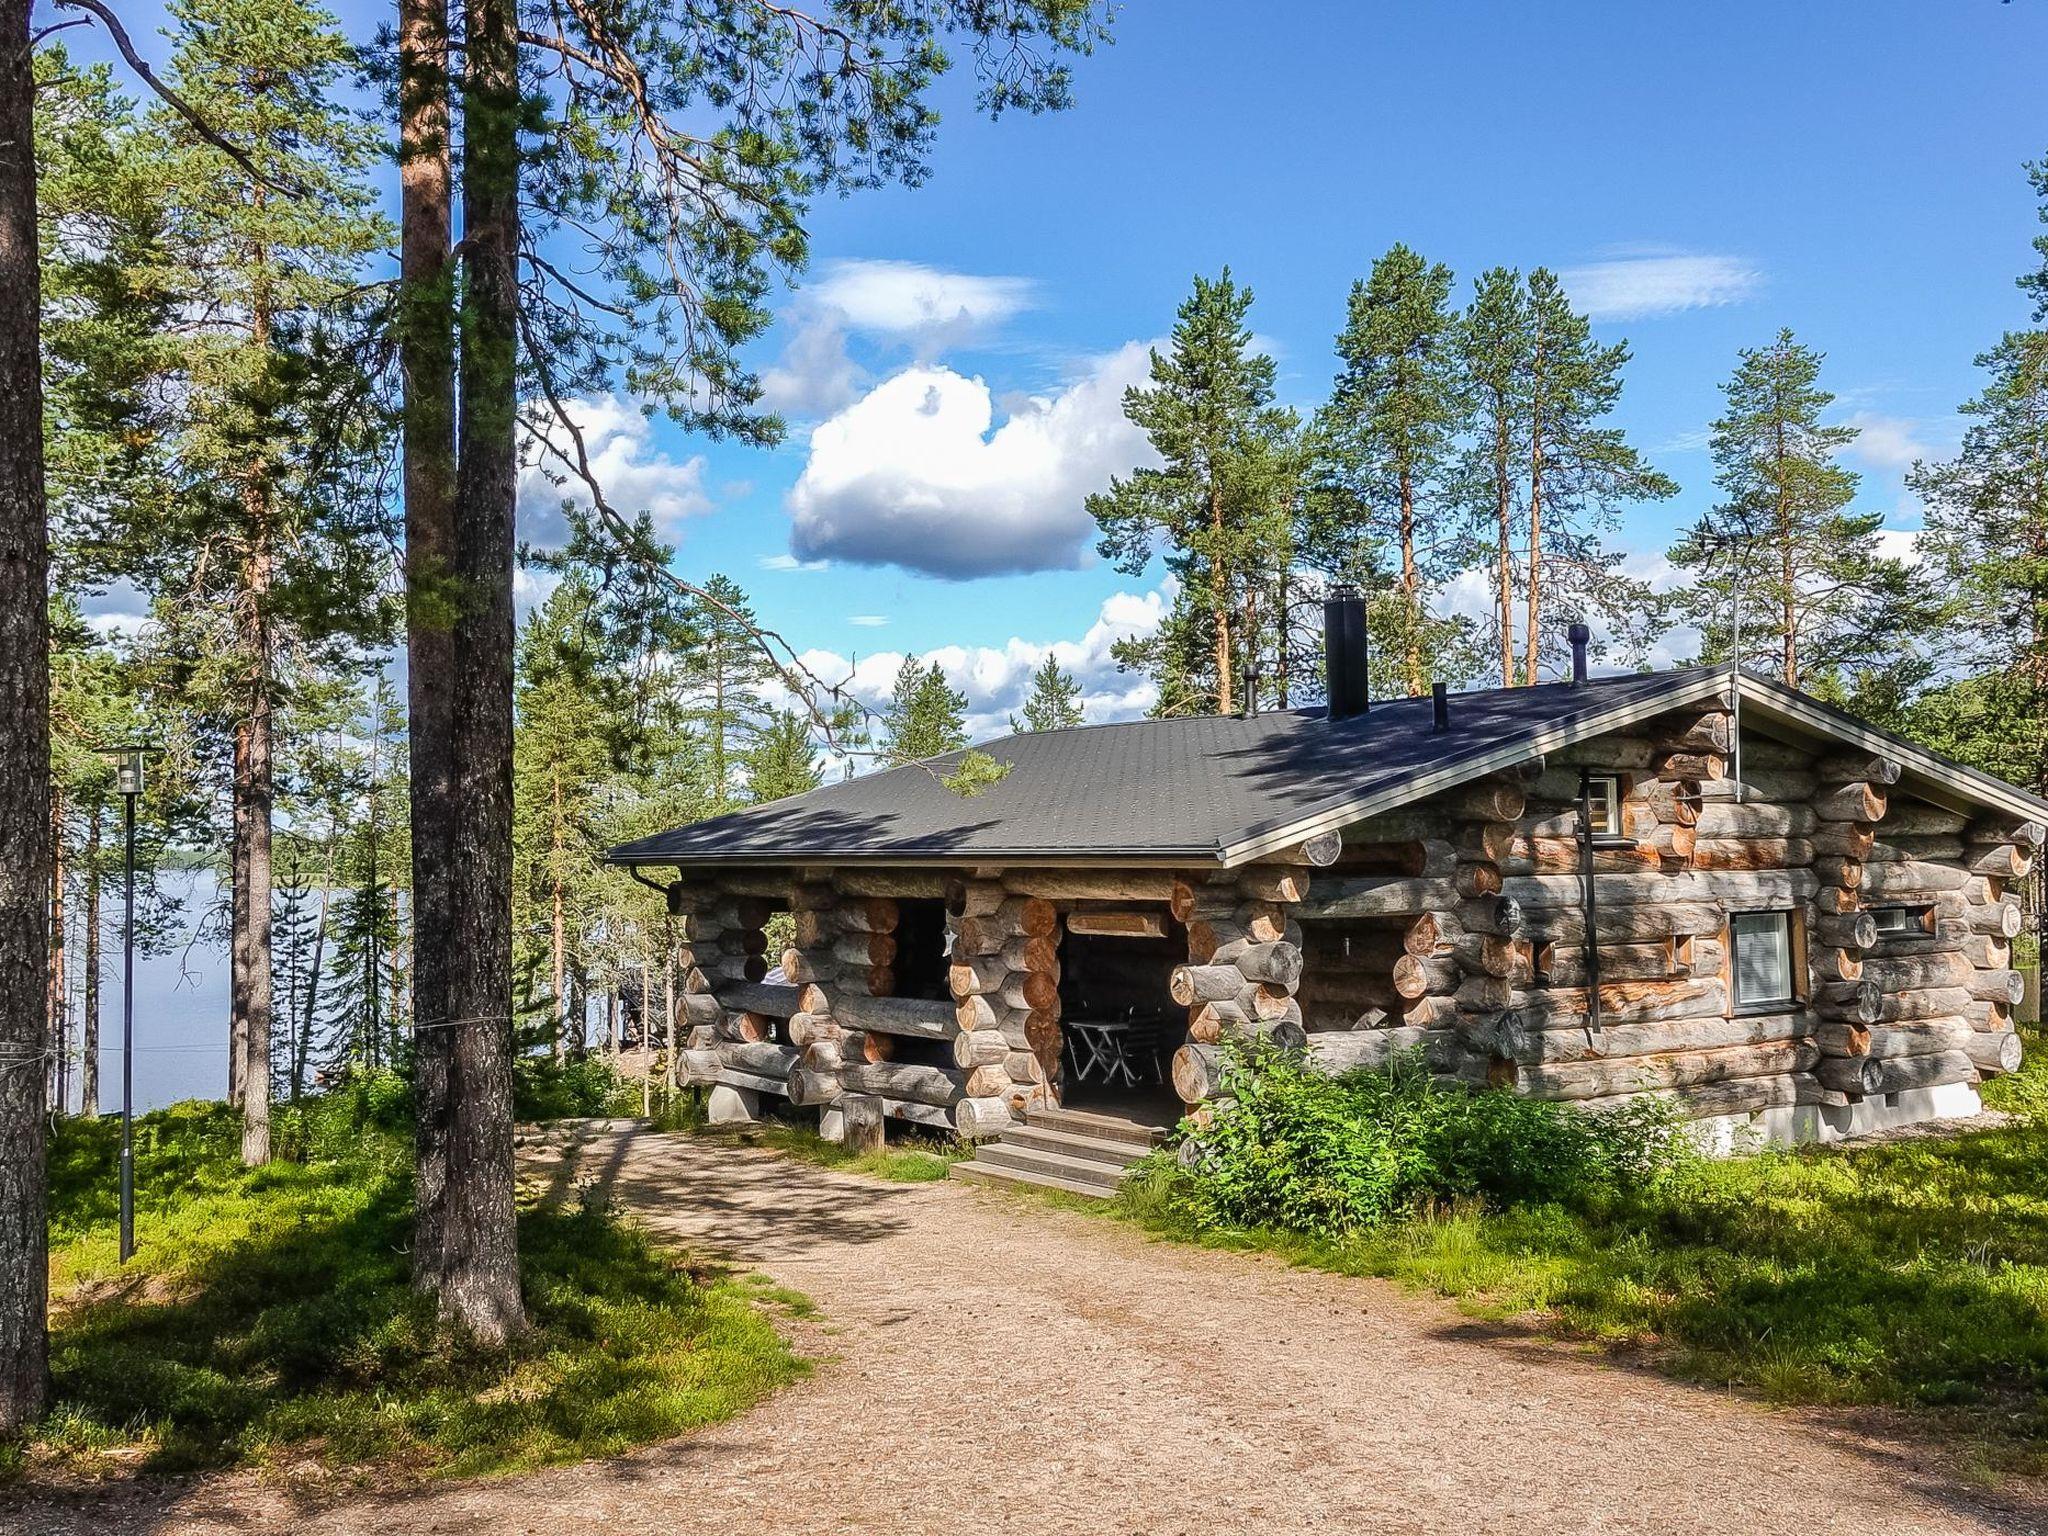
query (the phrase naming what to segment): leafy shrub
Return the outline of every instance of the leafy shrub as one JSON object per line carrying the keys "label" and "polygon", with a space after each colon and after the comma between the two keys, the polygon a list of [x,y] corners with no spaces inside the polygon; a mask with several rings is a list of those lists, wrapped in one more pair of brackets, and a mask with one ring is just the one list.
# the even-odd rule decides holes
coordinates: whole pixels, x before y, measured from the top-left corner
{"label": "leafy shrub", "polygon": [[1445,1202],[1472,1201],[1495,1207],[1553,1202],[1583,1204],[1644,1189],[1667,1178],[1689,1160],[1689,1146],[1666,1110],[1653,1100],[1598,1114],[1507,1094],[1438,1087],[1419,1059],[1397,1061],[1388,1069],[1325,1075],[1297,1056],[1261,1047],[1232,1048],[1225,1065],[1223,1102],[1208,1125],[1186,1129],[1196,1148],[1176,1196],[1202,1224],[1279,1227],[1327,1237],[1371,1229],[1404,1211]]}
{"label": "leafy shrub", "polygon": [[[515,1058],[514,1095],[515,1117],[523,1122],[598,1116],[625,1111],[625,1083],[601,1055],[556,1062],[550,1055],[527,1053]],[[637,1113],[638,1097],[635,1089],[629,1112]]]}

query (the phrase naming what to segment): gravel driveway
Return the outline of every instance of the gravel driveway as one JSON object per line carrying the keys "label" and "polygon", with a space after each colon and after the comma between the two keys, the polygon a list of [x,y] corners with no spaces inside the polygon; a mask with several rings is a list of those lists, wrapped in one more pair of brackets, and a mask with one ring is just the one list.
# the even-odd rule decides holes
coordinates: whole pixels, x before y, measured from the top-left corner
{"label": "gravel driveway", "polygon": [[2034,1531],[2040,1511],[1983,1500],[1903,1450],[1484,1326],[1387,1284],[1294,1270],[1262,1258],[1153,1243],[1128,1228],[955,1183],[887,1186],[685,1137],[593,1126],[570,1149],[528,1148],[529,1171],[559,1183],[600,1182],[660,1231],[809,1294],[823,1311],[797,1341],[821,1362],[815,1374],[732,1424],[619,1461],[293,1511],[280,1495],[241,1478],[118,1493],[83,1509],[0,1509],[0,1526],[15,1530],[396,1532],[899,1533],[985,1533],[1403,1532],[1881,1533]]}

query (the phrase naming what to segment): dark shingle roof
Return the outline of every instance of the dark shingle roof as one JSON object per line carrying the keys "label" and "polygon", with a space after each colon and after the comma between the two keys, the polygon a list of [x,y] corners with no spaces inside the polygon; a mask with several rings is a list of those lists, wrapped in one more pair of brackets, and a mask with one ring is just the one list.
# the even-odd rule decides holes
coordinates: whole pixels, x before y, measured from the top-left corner
{"label": "dark shingle roof", "polygon": [[1320,709],[1230,717],[1147,720],[1010,736],[983,748],[1012,769],[1004,780],[975,797],[958,796],[936,781],[957,762],[957,755],[872,774],[623,845],[608,856],[619,863],[961,862],[1042,857],[1228,860],[1233,848],[1328,815],[1349,821],[1571,740],[1725,688],[1725,674],[1698,670],[1598,678],[1580,689],[1558,684],[1452,695],[1450,733],[1432,734],[1432,703],[1427,697],[1377,703],[1364,715],[1331,723]]}

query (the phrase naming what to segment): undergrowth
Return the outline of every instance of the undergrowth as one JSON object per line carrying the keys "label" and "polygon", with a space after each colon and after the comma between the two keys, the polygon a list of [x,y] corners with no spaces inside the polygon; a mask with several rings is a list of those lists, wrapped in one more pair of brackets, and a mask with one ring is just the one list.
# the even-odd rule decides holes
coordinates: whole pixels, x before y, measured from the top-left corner
{"label": "undergrowth", "polygon": [[137,1121],[137,1256],[125,1269],[117,1263],[114,1180],[119,1128],[112,1120],[61,1124],[52,1146],[52,1410],[32,1437],[0,1455],[0,1472],[41,1466],[79,1475],[244,1465],[296,1477],[406,1478],[505,1471],[618,1452],[736,1414],[801,1370],[744,1282],[690,1269],[601,1206],[521,1209],[519,1238],[530,1329],[508,1352],[478,1351],[444,1329],[408,1280],[411,1175],[406,1094],[397,1078],[374,1077],[274,1117],[279,1161],[256,1171],[239,1166],[239,1117],[225,1105],[183,1104]]}

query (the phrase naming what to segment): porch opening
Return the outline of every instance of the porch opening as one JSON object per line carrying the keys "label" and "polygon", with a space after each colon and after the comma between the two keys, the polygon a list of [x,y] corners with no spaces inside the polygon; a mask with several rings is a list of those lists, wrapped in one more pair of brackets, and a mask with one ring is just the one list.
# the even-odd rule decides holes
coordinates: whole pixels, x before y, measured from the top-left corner
{"label": "porch opening", "polygon": [[1113,913],[1069,912],[1061,944],[1060,1017],[1063,1036],[1060,1106],[1150,1125],[1169,1125],[1178,1119],[1182,1108],[1171,1086],[1169,1064],[1173,1053],[1186,1038],[1187,1011],[1173,1003],[1168,986],[1175,967],[1186,961],[1186,931],[1163,907]]}

